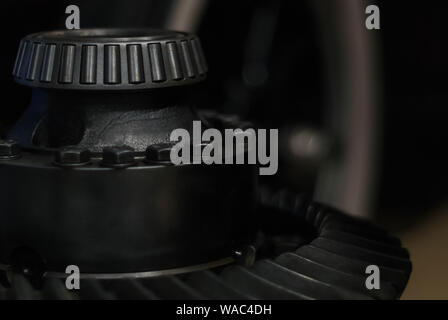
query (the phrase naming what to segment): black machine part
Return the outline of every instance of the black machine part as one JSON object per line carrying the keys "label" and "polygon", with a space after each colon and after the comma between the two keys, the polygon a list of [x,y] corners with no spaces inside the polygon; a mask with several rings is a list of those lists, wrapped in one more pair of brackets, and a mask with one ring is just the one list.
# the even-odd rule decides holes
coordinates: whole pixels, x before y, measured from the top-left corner
{"label": "black machine part", "polygon": [[[0,299],[206,299],[360,299],[364,300],[381,299],[398,299],[406,286],[411,270],[408,251],[401,247],[400,240],[384,231],[364,221],[349,217],[335,209],[311,201],[306,197],[283,191],[273,193],[263,188],[258,214],[260,221],[261,232],[255,245],[236,251],[232,259],[234,263],[227,266],[201,266],[197,269],[179,270],[163,273],[119,274],[112,277],[94,277],[84,276],[81,280],[81,289],[70,292],[66,290],[63,278],[48,274],[42,284],[35,285],[32,277],[17,271],[10,271],[0,282]],[[372,264],[377,265],[381,271],[381,281],[379,290],[368,290],[365,285],[367,267]],[[282,233],[271,232],[278,224],[282,225]]]}
{"label": "black machine part", "polygon": [[[175,129],[182,128],[191,132],[193,122],[202,120],[187,96],[205,76],[207,68],[198,37],[190,34],[152,29],[85,29],[46,32],[28,35],[20,43],[13,74],[16,82],[33,88],[32,99],[27,111],[9,132],[8,138],[18,142],[20,157],[0,162],[0,174],[3,182],[0,188],[0,262],[9,265],[18,252],[34,251],[40,257],[48,272],[63,272],[68,265],[77,265],[83,273],[99,273],[104,274],[154,271],[200,264],[228,258],[235,249],[251,242],[256,231],[253,222],[256,194],[255,166],[171,165],[168,155],[171,147],[170,134]],[[205,130],[208,122],[201,122]]]}
{"label": "black machine part", "polygon": [[[170,132],[177,127],[191,131],[191,121],[202,121],[203,127],[244,128],[248,124],[214,113],[198,113],[187,96],[204,77],[207,67],[198,39],[194,35],[156,30],[119,30],[93,29],[78,31],[57,31],[30,35],[22,40],[13,72],[16,82],[33,87],[33,97],[28,109],[0,146],[0,298],[58,298],[62,299],[135,298],[197,299],[208,298],[247,299],[390,299],[400,297],[411,271],[409,256],[398,239],[367,223],[347,216],[334,209],[288,193],[259,192],[255,165],[238,166],[172,165],[167,155],[171,147]],[[81,270],[82,289],[74,294],[65,290],[62,279],[67,265],[77,265]],[[381,290],[368,291],[364,284],[366,266],[376,264],[382,271]]]}

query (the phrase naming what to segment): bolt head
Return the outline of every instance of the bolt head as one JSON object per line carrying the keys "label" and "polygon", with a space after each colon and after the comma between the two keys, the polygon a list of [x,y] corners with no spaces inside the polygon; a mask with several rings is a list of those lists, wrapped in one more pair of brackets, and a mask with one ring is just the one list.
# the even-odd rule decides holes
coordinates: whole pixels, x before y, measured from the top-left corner
{"label": "bolt head", "polygon": [[248,267],[252,266],[255,262],[256,258],[256,249],[254,246],[250,245],[246,246],[240,250],[235,251],[234,257],[235,257],[236,262],[247,267]]}
{"label": "bolt head", "polygon": [[56,151],[55,156],[55,163],[62,166],[71,166],[82,165],[86,164],[90,161],[91,155],[89,150],[85,149],[75,146],[67,146],[60,149]]}
{"label": "bolt head", "polygon": [[20,155],[20,147],[18,143],[16,141],[8,139],[9,140],[0,140],[0,159],[14,159],[19,157]]}
{"label": "bolt head", "polygon": [[115,146],[113,147],[107,147],[103,149],[103,158],[102,165],[109,167],[117,168],[130,166],[135,163],[135,150],[128,146]]}
{"label": "bolt head", "polygon": [[165,163],[171,163],[171,151],[175,143],[162,143],[158,144],[155,144],[148,147],[146,151],[146,161],[148,162]]}

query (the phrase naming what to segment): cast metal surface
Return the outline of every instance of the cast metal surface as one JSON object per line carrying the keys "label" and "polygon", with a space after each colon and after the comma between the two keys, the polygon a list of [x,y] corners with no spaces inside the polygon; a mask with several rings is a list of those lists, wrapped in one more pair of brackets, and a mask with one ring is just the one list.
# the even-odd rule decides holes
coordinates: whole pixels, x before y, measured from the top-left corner
{"label": "cast metal surface", "polygon": [[[408,254],[398,239],[364,221],[347,216],[335,209],[287,192],[257,191],[256,166],[226,166],[172,165],[169,158],[172,143],[169,138],[172,129],[181,128],[191,132],[192,120],[201,121],[203,128],[246,128],[250,125],[232,117],[211,113],[197,113],[187,95],[205,75],[206,65],[196,37],[182,33],[148,30],[100,30],[50,32],[31,35],[22,40],[14,69],[16,82],[33,87],[33,96],[29,108],[0,144],[0,299],[120,299],[124,298],[165,299],[398,299],[405,288],[412,268]],[[68,265],[77,265],[81,272],[81,290],[69,293],[61,280]],[[378,265],[381,271],[381,290],[368,290],[365,286],[366,266]]]}
{"label": "cast metal surface", "polygon": [[238,248],[252,241],[255,233],[254,215],[256,195],[256,172],[254,166],[234,166],[172,165],[169,158],[171,147],[170,134],[175,129],[182,128],[191,132],[193,120],[201,121],[189,94],[204,77],[207,69],[198,38],[189,34],[149,29],[144,30],[84,29],[82,30],[46,32],[26,36],[21,42],[13,73],[16,82],[33,87],[32,99],[28,109],[8,134],[9,140],[0,145],[0,154],[15,160],[0,162],[0,263],[8,265],[18,261],[19,269],[25,269],[30,260],[41,260],[45,272],[63,273],[68,265],[77,265],[84,274],[108,274],[149,272],[198,265],[227,258]]}

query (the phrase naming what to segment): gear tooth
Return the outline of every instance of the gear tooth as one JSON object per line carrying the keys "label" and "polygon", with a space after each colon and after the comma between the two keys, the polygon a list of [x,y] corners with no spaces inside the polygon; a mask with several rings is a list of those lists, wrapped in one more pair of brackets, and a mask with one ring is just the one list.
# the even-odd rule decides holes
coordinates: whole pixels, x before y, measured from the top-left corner
{"label": "gear tooth", "polygon": [[81,72],[80,83],[85,84],[95,84],[97,81],[97,45],[85,45],[82,47],[81,66]]}
{"label": "gear tooth", "polygon": [[166,81],[166,76],[163,56],[162,55],[162,51],[161,44],[159,43],[150,43],[148,46],[149,54],[151,69],[152,81],[155,82],[159,82]]}
{"label": "gear tooth", "polygon": [[63,45],[62,48],[61,60],[60,62],[59,77],[58,82],[62,84],[69,84],[73,83],[75,56],[76,46],[74,45]]}
{"label": "gear tooth", "polygon": [[120,49],[120,45],[104,45],[104,84],[121,84],[121,66]]}
{"label": "gear tooth", "polygon": [[134,44],[130,45],[127,45],[128,65],[128,71],[129,83],[136,84],[143,83],[145,80],[143,61],[141,45]]}
{"label": "gear tooth", "polygon": [[178,47],[176,42],[170,42],[166,44],[167,50],[167,59],[171,74],[172,79],[175,80],[180,80],[184,78],[182,68],[179,57]]}
{"label": "gear tooth", "polygon": [[40,77],[40,81],[43,82],[51,82],[53,77],[54,64],[56,52],[56,45],[54,44],[49,44],[45,45],[44,53],[42,61],[42,67]]}
{"label": "gear tooth", "polygon": [[30,41],[24,41],[24,45],[22,51],[20,55],[20,62],[18,63],[17,70],[17,74],[16,76],[21,79],[25,79],[29,63],[29,61],[31,53],[31,45]]}
{"label": "gear tooth", "polygon": [[17,54],[13,70],[13,76],[18,77],[20,77],[20,71],[27,43],[26,41],[22,40],[19,45],[18,54]]}
{"label": "gear tooth", "polygon": [[37,77],[38,75],[38,71],[41,64],[40,59],[41,59],[42,51],[43,46],[39,43],[33,43],[31,49],[31,55],[29,61],[26,75],[26,79],[30,81],[34,81]]}
{"label": "gear tooth", "polygon": [[191,55],[191,52],[189,44],[187,40],[185,40],[180,42],[182,59],[183,63],[184,63],[185,73],[188,78],[194,78],[195,76],[195,71]]}
{"label": "gear tooth", "polygon": [[195,38],[194,37],[191,41],[191,45],[195,62],[196,62],[197,69],[199,74],[201,75],[205,74],[207,70],[207,66],[205,60],[199,39]]}

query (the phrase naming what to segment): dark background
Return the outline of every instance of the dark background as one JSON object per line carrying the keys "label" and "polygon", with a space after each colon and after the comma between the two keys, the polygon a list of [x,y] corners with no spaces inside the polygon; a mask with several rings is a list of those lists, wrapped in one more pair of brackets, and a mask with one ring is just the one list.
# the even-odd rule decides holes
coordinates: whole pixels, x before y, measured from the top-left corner
{"label": "dark background", "polygon": [[[396,0],[392,1],[364,1],[379,5],[381,12],[381,30],[373,31],[375,56],[379,62],[377,83],[382,97],[377,105],[380,117],[380,148],[376,162],[378,182],[374,199],[375,219],[400,231],[414,227],[447,202],[447,162],[448,121],[447,98],[448,54],[446,14],[441,1],[418,1]],[[244,118],[252,119],[266,127],[281,128],[303,122],[316,129],[326,132],[325,71],[322,62],[325,48],[321,46],[311,1],[251,1],[210,1],[203,14],[198,29],[210,69],[208,80],[197,93],[199,106],[239,114]],[[65,7],[70,4],[77,4],[81,10],[81,27],[164,27],[172,1],[134,1],[98,0],[92,1],[4,0],[1,12],[2,48],[0,52],[0,71],[3,103],[0,113],[0,122],[4,131],[16,121],[30,100],[30,89],[14,84],[11,74],[19,39],[29,33],[65,27]],[[313,191],[313,175],[307,175],[307,170],[302,170],[302,183],[293,184],[287,175],[296,168],[284,166],[276,180],[269,182],[277,186],[283,185],[298,191]],[[245,68],[253,61],[261,64],[267,68],[247,73]]]}

